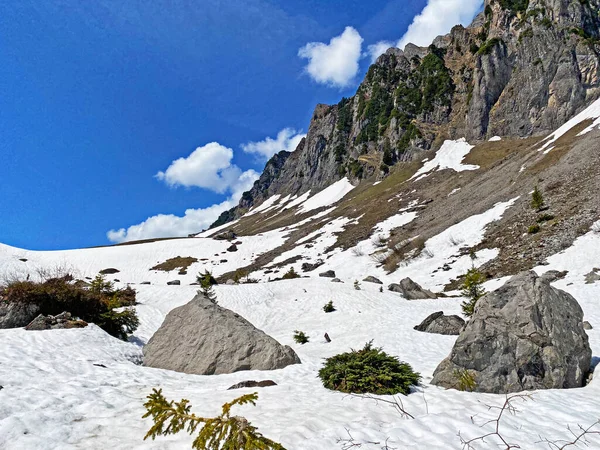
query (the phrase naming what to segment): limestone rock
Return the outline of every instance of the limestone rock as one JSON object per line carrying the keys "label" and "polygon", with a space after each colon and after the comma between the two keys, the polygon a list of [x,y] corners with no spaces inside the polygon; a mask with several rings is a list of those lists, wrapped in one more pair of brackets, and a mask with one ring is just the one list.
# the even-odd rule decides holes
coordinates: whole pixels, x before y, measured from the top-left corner
{"label": "limestone rock", "polygon": [[81,320],[73,319],[71,314],[68,312],[64,312],[55,316],[50,315],[46,316],[40,314],[24,328],[29,331],[36,331],[56,329],[62,329],[83,328],[87,326],[87,322]]}
{"label": "limestone rock", "polygon": [[212,302],[200,293],[187,304],[171,311],[159,329],[144,348],[144,362],[146,366],[172,370],[180,372],[205,375],[231,373],[244,370],[271,370],[280,369],[292,364],[300,363],[300,359],[290,347],[282,345],[239,315]]}
{"label": "limestone rock", "polygon": [[332,282],[339,283],[344,283],[338,278],[334,278],[330,281]]}
{"label": "limestone rock", "polygon": [[167,285],[180,285],[181,283],[181,281],[179,280],[171,280],[173,281],[169,281],[168,280]]}
{"label": "limestone rock", "polygon": [[9,303],[0,301],[0,329],[14,328],[23,327],[30,323],[39,313],[40,309],[38,305],[31,303],[27,303],[23,302],[19,303],[13,302]]}
{"label": "limestone rock", "polygon": [[365,282],[366,282],[378,284],[382,284],[384,283],[377,278],[372,276],[368,276],[362,280]]}
{"label": "limestone rock", "polygon": [[309,272],[314,270],[324,264],[324,262],[320,259],[312,263],[303,263],[300,269],[304,272]]}
{"label": "limestone rock", "polygon": [[335,278],[336,275],[335,272],[336,271],[330,270],[323,272],[319,274],[319,277],[331,278]]}
{"label": "limestone rock", "polygon": [[232,386],[227,389],[231,390],[243,388],[264,387],[275,386],[278,384],[271,380],[254,381],[256,380],[250,380],[246,381],[243,381]]}
{"label": "limestone rock", "polygon": [[404,298],[408,300],[430,299],[434,299],[438,296],[432,292],[428,290],[424,289],[418,284],[409,278],[405,278],[397,284],[392,284],[388,286],[389,291],[400,293]]}
{"label": "limestone rock", "polygon": [[448,358],[441,362],[435,371],[432,383],[449,388],[457,387],[456,371],[466,370],[474,376],[477,392],[504,393],[541,389],[582,387],[588,374],[592,355],[587,336],[583,327],[583,312],[576,300],[569,294],[551,286],[547,279],[538,276],[533,272],[523,272],[510,279],[505,285],[481,298],[478,302],[473,315],[459,336]]}
{"label": "limestone rock", "polygon": [[460,317],[456,315],[452,315],[448,316],[444,315],[443,311],[433,313],[429,316],[420,324],[414,327],[415,330],[430,333],[446,335],[459,335],[465,324],[465,321]]}

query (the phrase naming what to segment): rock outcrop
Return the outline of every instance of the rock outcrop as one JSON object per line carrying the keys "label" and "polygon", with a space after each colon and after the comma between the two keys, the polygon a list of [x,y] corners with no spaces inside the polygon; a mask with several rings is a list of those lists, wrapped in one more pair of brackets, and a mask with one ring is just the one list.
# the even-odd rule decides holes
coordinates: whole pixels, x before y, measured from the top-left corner
{"label": "rock outcrop", "polygon": [[459,335],[465,325],[465,321],[460,317],[456,315],[449,315],[451,316],[444,315],[443,311],[439,311],[431,314],[418,325],[414,327],[415,330],[429,333],[447,335]]}
{"label": "rock outcrop", "polygon": [[538,389],[563,388],[573,388],[582,386],[590,369],[591,351],[583,325],[583,312],[576,300],[569,294],[551,286],[548,280],[537,276],[534,272],[525,272],[511,278],[505,285],[481,298],[478,302],[473,315],[458,338],[449,357],[442,361],[435,371],[432,383],[446,388],[457,388],[458,374],[466,370],[473,376],[476,386],[474,390],[479,392],[506,393]]}
{"label": "rock outcrop", "polygon": [[291,347],[282,345],[239,315],[212,302],[200,294],[187,304],[171,311],[159,329],[144,348],[144,365],[186,373],[205,375],[231,373],[244,370],[273,370],[300,363],[300,360]]}
{"label": "rock outcrop", "polygon": [[368,276],[363,279],[363,282],[366,282],[378,284],[384,284],[379,279],[373,276]]}
{"label": "rock outcrop", "polygon": [[39,314],[40,310],[39,306],[33,303],[19,302],[4,302],[0,301],[0,329],[15,328],[23,327],[27,325]]}
{"label": "rock outcrop", "polygon": [[405,299],[409,300],[432,299],[437,298],[436,294],[428,290],[424,289],[418,284],[409,278],[405,278],[398,283],[391,284],[387,287],[390,291],[400,293]]}
{"label": "rock outcrop", "polygon": [[81,320],[73,319],[72,315],[68,312],[64,312],[55,316],[50,315],[46,316],[41,314],[39,315],[25,327],[26,330],[31,331],[62,329],[83,328],[87,326],[87,322]]}

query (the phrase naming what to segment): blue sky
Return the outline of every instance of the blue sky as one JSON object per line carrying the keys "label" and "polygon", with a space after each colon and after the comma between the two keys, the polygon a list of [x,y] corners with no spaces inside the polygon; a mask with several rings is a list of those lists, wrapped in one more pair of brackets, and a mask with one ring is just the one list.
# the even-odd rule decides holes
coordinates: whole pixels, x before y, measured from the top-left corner
{"label": "blue sky", "polygon": [[0,242],[29,249],[59,249],[98,245],[130,239],[184,234],[201,229],[227,207],[231,206],[261,171],[268,156],[281,149],[292,149],[308,126],[315,104],[336,102],[343,96],[352,95],[370,63],[369,49],[379,52],[406,36],[425,46],[438,31],[445,32],[458,21],[468,23],[480,5],[480,0],[331,1],[209,0],[132,1],[22,0],[0,3]]}

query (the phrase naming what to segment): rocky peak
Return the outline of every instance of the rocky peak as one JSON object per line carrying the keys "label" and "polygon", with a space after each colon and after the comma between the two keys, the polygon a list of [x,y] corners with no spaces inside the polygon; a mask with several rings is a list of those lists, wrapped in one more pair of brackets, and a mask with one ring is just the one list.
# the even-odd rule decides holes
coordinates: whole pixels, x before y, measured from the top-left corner
{"label": "rocky peak", "polygon": [[402,50],[393,47],[381,55],[368,71],[353,98],[344,98],[336,105],[317,105],[305,139],[292,154],[267,164],[266,172],[235,209],[224,214],[215,225],[234,219],[272,195],[300,194],[309,190],[318,191],[345,176],[357,183],[368,177],[385,177],[394,165],[420,157],[419,152],[438,147],[446,139],[467,138],[471,143],[497,135],[505,137],[526,137],[555,129],[600,95],[599,82],[600,19],[597,13],[600,0],[573,1],[559,0],[486,0],[482,11],[469,27],[455,26],[448,35],[438,37],[428,49],[409,44]]}

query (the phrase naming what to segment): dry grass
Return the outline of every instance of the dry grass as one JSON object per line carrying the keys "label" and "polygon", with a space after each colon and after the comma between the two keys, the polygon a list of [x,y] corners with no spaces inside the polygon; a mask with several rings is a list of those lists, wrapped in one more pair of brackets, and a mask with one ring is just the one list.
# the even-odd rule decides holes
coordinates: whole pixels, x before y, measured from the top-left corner
{"label": "dry grass", "polygon": [[193,257],[182,257],[178,256],[170,259],[153,267],[149,270],[155,270],[168,272],[173,270],[180,269],[180,271],[186,271],[189,266],[194,263],[199,261],[198,259]]}
{"label": "dry grass", "polygon": [[488,169],[509,156],[529,151],[534,146],[538,144],[542,138],[538,136],[524,139],[504,139],[500,141],[490,142],[485,142],[475,146],[465,158],[463,164],[474,164],[480,166],[481,169]]}

